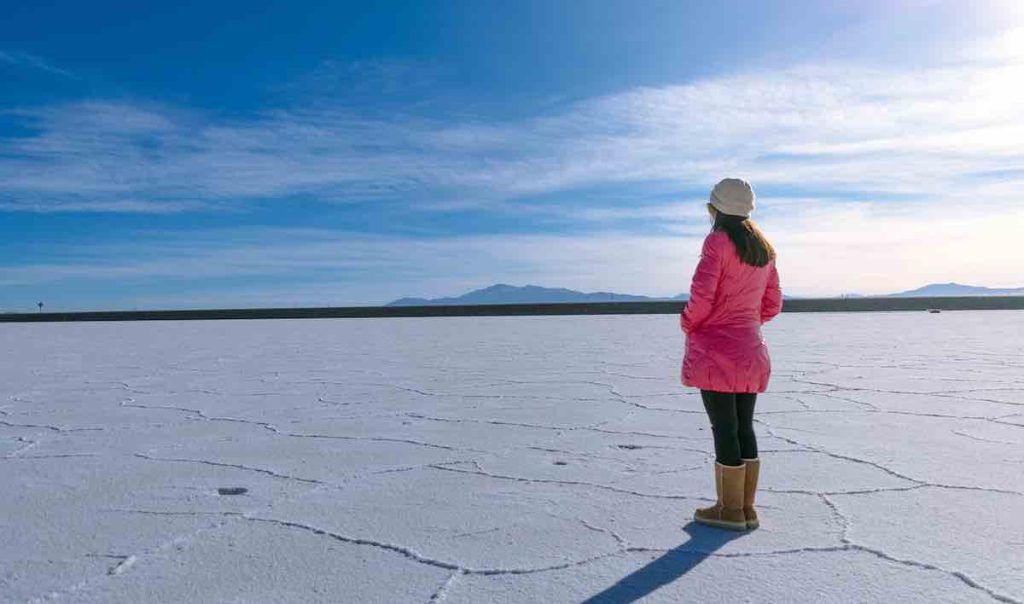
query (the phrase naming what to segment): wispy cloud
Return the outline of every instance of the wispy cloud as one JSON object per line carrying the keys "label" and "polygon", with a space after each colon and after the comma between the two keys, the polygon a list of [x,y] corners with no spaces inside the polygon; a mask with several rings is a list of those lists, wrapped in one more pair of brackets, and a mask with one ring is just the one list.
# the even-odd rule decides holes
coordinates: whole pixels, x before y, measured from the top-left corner
{"label": "wispy cloud", "polygon": [[[99,206],[116,209],[113,201],[146,199],[154,211],[161,204],[245,204],[247,200],[306,196],[328,201],[404,200],[421,209],[487,205],[594,186],[675,182],[682,187],[704,186],[723,173],[741,173],[760,185],[869,192],[958,199],[985,189],[987,195],[1009,195],[1022,179],[1011,176],[1024,167],[1024,128],[1018,114],[1024,103],[1024,60],[1000,55],[914,71],[893,71],[829,64],[706,79],[679,86],[637,89],[576,103],[557,115],[507,122],[450,121],[401,115],[369,118],[343,108],[291,108],[244,118],[218,116],[187,109],[119,102],[90,102],[24,109],[6,115],[33,129],[32,135],[4,139],[0,171],[0,195],[7,209],[80,209],[94,199]],[[978,174],[1004,174],[980,180]]]}
{"label": "wispy cloud", "polygon": [[[187,286],[189,291],[220,285],[227,276],[238,282],[258,282],[267,303],[299,302],[312,291],[344,293],[332,303],[380,303],[409,294],[439,295],[490,284],[495,280],[604,289],[607,283],[631,291],[649,291],[652,273],[669,289],[682,287],[677,274],[679,265],[696,259],[696,242],[669,235],[649,236],[610,232],[584,236],[542,235],[471,235],[442,238],[419,238],[371,235],[320,229],[251,228],[148,235],[144,241],[114,242],[67,248],[68,261],[27,263],[0,268],[0,287],[66,285],[75,282],[119,283],[176,282]],[[281,286],[267,285],[266,280],[282,282]]]}
{"label": "wispy cloud", "polygon": [[78,76],[72,72],[58,67],[39,57],[25,52],[0,50],[0,63],[5,63],[19,67],[24,68],[37,70],[67,78],[78,79]]}
{"label": "wispy cloud", "polygon": [[[1024,32],[1017,30],[984,51],[963,55],[942,65],[900,71],[830,63],[703,79],[682,85],[637,89],[577,102],[541,118],[495,121],[360,112],[316,103],[241,117],[139,102],[96,101],[20,109],[0,115],[28,128],[28,134],[0,139],[0,210],[154,212],[242,209],[255,200],[317,199],[328,203],[381,202],[427,212],[457,207],[559,217],[586,226],[587,233],[530,235],[467,234],[439,239],[362,235],[348,232],[263,230],[203,233],[121,249],[107,246],[82,250],[71,261],[2,267],[1,285],[14,286],[87,280],[185,280],[196,290],[225,277],[290,280],[285,288],[254,284],[234,290],[250,303],[378,303],[404,295],[445,295],[497,281],[668,295],[684,290],[706,225],[701,200],[691,194],[727,174],[743,175],[763,189],[787,194],[761,196],[764,225],[782,251],[780,264],[788,291],[802,294],[883,293],[930,281],[962,281],[1019,287],[1019,260],[1005,251],[1024,229],[1024,123]],[[586,204],[589,193],[615,188],[615,203]],[[662,202],[673,189],[686,192],[675,201]]]}
{"label": "wispy cloud", "polygon": [[[178,283],[180,306],[195,304],[380,304],[405,295],[445,296],[500,281],[665,296],[686,291],[707,226],[695,228],[683,217],[680,231],[649,234],[617,230],[609,223],[588,234],[467,235],[441,238],[421,238],[363,234],[324,229],[242,228],[172,233],[146,233],[144,238],[125,233],[126,243],[112,242],[67,248],[65,261],[29,263],[0,267],[0,287],[34,287],[53,292],[76,283],[115,284],[123,305],[170,305],[174,300],[143,295],[154,284]],[[969,205],[954,208],[927,205],[911,207],[864,201],[836,203],[811,198],[781,199],[762,223],[780,251],[780,270],[787,293],[803,295],[832,295],[855,291],[868,294],[889,293],[929,282],[952,280],[996,286],[1020,286],[1019,258],[1006,250],[1024,229],[1024,213],[1015,205],[990,205],[982,212]]]}

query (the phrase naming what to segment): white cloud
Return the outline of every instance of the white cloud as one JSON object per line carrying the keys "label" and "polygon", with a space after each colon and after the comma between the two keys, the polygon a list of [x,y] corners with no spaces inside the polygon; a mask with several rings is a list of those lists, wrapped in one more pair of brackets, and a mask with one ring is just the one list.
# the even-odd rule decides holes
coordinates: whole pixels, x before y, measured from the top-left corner
{"label": "white cloud", "polygon": [[0,270],[0,287],[64,283],[77,280],[111,283],[175,280],[197,290],[216,285],[226,276],[241,280],[269,277],[288,282],[285,287],[260,286],[257,291],[271,303],[285,301],[300,303],[302,297],[316,291],[319,300],[329,291],[345,294],[332,303],[380,303],[408,295],[440,296],[501,281],[596,290],[609,289],[665,295],[683,291],[699,250],[699,239],[664,236],[641,236],[609,232],[584,236],[534,235],[509,236],[487,235],[431,239],[379,236],[314,229],[230,229],[179,235],[150,236],[149,241],[127,244],[112,243],[67,250],[77,260],[59,263],[29,263]]}
{"label": "white cloud", "polygon": [[893,205],[863,202],[828,205],[810,204],[779,216],[771,216],[762,223],[780,251],[779,269],[791,291],[805,295],[833,295],[850,292],[881,294],[904,290],[929,283],[953,281],[997,287],[1019,287],[1023,285],[1019,256],[1011,252],[1012,244],[1024,230],[1024,211],[1019,203],[935,205],[925,201],[910,205]]}
{"label": "white cloud", "polygon": [[721,174],[739,171],[761,184],[930,195],[962,192],[977,184],[960,182],[967,174],[1024,167],[1024,128],[1018,114],[1024,103],[1024,56],[1003,55],[997,60],[959,59],[955,64],[912,71],[889,71],[845,65],[817,65],[707,79],[683,85],[639,89],[576,103],[558,115],[512,122],[454,123],[403,116],[369,119],[344,110],[298,109],[271,112],[247,118],[230,118],[164,107],[110,102],[93,102],[23,110],[17,115],[39,129],[35,136],[4,139],[5,157],[0,163],[0,196],[24,207],[80,207],[94,198],[105,204],[118,197],[173,203],[224,202],[243,204],[250,199],[306,195],[328,200],[410,199],[419,205],[488,204],[510,199],[601,185],[672,181],[684,186],[708,185]]}
{"label": "white cloud", "polygon": [[[287,304],[380,304],[407,295],[435,297],[454,294],[499,282],[670,296],[687,290],[707,226],[683,229],[677,234],[646,235],[609,230],[606,225],[601,231],[584,235],[483,235],[431,238],[377,236],[320,229],[240,229],[154,234],[141,243],[111,243],[66,250],[73,261],[22,265],[0,269],[0,287],[46,286],[49,292],[76,280],[118,286],[122,299],[150,307],[175,303],[173,298],[148,299],[143,293],[154,283],[180,283],[180,306],[239,304],[269,306]],[[980,210],[966,204],[956,208],[921,203],[913,206],[890,205],[867,201],[830,202],[813,198],[766,200],[764,228],[780,252],[779,265],[785,292],[797,295],[835,295],[854,291],[866,294],[890,293],[931,282],[956,281],[1006,287],[1020,286],[1019,257],[1009,250],[1024,228],[1024,211],[996,204]],[[224,288],[224,279],[232,278],[232,288]]]}
{"label": "white cloud", "polygon": [[55,66],[40,57],[28,53],[17,51],[8,51],[0,50],[0,62],[5,63],[19,67],[43,71],[51,74],[73,79],[79,78],[72,72]]}
{"label": "white cloud", "polygon": [[[290,109],[246,117],[227,117],[167,106],[119,102],[88,102],[7,112],[35,128],[31,136],[0,139],[0,209],[128,211],[174,211],[245,206],[251,200],[303,195],[334,202],[388,200],[424,211],[469,206],[540,216],[547,212],[586,226],[591,235],[474,235],[432,240],[356,236],[338,233],[258,244],[235,241],[233,247],[182,246],[169,250],[172,260],[106,261],[4,268],[6,283],[82,278],[293,274],[298,271],[372,272],[390,277],[334,287],[349,302],[379,302],[403,295],[443,295],[499,281],[667,295],[686,289],[699,237],[706,228],[700,198],[653,204],[647,192],[677,182],[679,191],[707,187],[726,173],[748,177],[759,187],[793,191],[799,198],[762,197],[759,215],[782,253],[780,261],[789,290],[800,294],[881,293],[933,281],[954,280],[1019,287],[1019,264],[1004,249],[1022,228],[1024,171],[1024,49],[1020,29],[976,52],[959,52],[946,65],[890,70],[843,64],[808,65],[705,79],[676,86],[636,89],[576,103],[553,115],[506,122],[444,121],[400,115],[368,118],[343,109]],[[586,192],[610,186],[637,192],[635,203],[586,205]],[[573,208],[545,200],[572,192]],[[647,233],[625,230],[628,220],[642,222]]]}

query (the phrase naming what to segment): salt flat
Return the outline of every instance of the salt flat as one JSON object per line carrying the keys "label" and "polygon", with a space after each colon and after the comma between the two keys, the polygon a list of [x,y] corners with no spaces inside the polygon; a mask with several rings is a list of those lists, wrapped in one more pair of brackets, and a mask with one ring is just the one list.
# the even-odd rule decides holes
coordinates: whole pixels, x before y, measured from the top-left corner
{"label": "salt flat", "polygon": [[[698,395],[677,382],[682,339],[675,316],[624,316],[7,324],[0,331],[0,599],[88,602],[214,601],[443,602],[769,602],[1024,601],[1024,311],[922,313],[784,314],[766,328],[775,366],[771,389],[757,404],[762,463],[761,530],[741,535],[689,525],[690,514],[712,496],[711,439]],[[220,495],[218,488],[247,488],[242,495]]]}

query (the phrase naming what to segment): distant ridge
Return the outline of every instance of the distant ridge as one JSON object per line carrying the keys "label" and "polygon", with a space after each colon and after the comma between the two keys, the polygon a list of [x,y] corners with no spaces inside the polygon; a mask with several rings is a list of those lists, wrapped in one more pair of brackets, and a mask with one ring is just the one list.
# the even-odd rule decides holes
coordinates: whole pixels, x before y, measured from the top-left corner
{"label": "distant ridge", "polygon": [[[392,301],[386,306],[418,306],[490,304],[525,304],[587,302],[616,302],[654,300],[660,299],[641,295],[634,295],[609,292],[584,292],[563,288],[550,288],[531,285],[519,286],[504,284],[497,284],[485,288],[474,290],[460,296],[428,299],[407,297]],[[687,298],[685,293],[670,299],[683,300]]]}
{"label": "distant ridge", "polygon": [[[662,298],[610,292],[585,292],[564,288],[551,288],[531,285],[517,286],[506,284],[496,284],[485,288],[474,290],[459,296],[428,299],[424,298],[406,297],[392,301],[386,306],[421,306],[499,304],[524,304],[637,301],[654,300],[688,300],[688,293],[682,293],[670,298]],[[952,283],[931,284],[915,289],[876,297],[928,297],[1019,296],[1024,295],[1024,287],[1000,289]],[[843,299],[867,297],[851,292],[834,297]],[[784,299],[798,299],[784,294]]]}
{"label": "distant ridge", "polygon": [[954,296],[1013,296],[1024,295],[1024,287],[1018,288],[992,288],[967,285],[951,282],[939,284],[930,284],[916,289],[890,294],[890,297],[931,297]]}

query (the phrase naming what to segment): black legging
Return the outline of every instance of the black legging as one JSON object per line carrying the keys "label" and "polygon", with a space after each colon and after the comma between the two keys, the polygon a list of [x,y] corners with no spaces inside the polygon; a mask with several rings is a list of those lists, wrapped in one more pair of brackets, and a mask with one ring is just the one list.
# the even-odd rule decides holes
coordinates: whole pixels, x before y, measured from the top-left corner
{"label": "black legging", "polygon": [[705,390],[701,390],[702,399],[712,425],[717,463],[730,466],[741,465],[743,459],[757,459],[757,445],[752,420],[757,393],[727,393]]}

